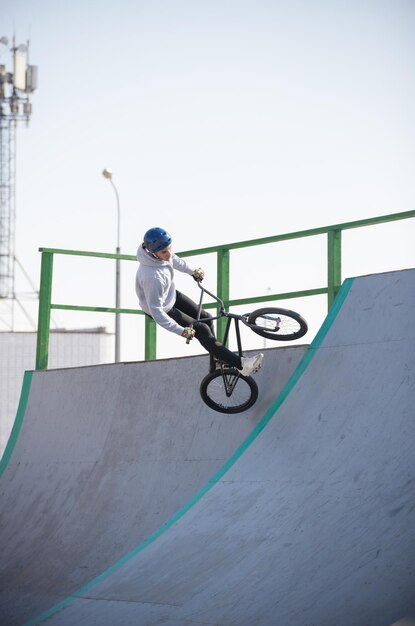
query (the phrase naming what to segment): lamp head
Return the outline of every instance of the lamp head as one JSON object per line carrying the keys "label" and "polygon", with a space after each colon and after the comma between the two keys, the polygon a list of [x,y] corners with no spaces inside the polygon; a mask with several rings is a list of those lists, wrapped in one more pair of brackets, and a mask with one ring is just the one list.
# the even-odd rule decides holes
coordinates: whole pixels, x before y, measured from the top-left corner
{"label": "lamp head", "polygon": [[112,179],[112,174],[113,176],[112,170],[108,168],[105,168],[102,173],[103,176],[108,179]]}

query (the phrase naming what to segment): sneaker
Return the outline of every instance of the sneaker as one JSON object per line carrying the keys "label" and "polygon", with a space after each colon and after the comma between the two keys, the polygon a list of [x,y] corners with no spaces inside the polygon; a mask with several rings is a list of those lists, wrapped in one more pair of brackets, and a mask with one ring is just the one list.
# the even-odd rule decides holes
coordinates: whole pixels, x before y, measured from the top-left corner
{"label": "sneaker", "polygon": [[241,374],[244,376],[248,376],[252,374],[257,372],[261,367],[264,354],[261,353],[252,357],[241,357],[241,361],[242,365]]}

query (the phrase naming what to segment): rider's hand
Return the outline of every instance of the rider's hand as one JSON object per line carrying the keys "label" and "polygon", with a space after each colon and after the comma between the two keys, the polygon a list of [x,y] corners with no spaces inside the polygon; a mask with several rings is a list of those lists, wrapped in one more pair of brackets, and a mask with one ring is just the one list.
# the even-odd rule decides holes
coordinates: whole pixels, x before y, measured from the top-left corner
{"label": "rider's hand", "polygon": [[205,273],[203,269],[201,268],[197,268],[193,271],[192,275],[195,281],[200,282],[202,282],[205,276]]}
{"label": "rider's hand", "polygon": [[195,335],[195,331],[193,327],[185,327],[181,335],[181,336],[186,338],[187,342],[191,342],[190,341]]}

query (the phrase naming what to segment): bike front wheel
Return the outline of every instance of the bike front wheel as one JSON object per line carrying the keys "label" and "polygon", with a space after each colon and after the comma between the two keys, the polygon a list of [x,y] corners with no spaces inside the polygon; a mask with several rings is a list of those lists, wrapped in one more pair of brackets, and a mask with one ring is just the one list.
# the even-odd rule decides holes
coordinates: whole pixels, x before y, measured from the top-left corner
{"label": "bike front wheel", "polygon": [[200,387],[200,394],[204,402],[211,408],[216,411],[230,414],[243,412],[250,408],[256,402],[258,395],[258,388],[256,383],[250,376],[246,377],[241,375],[240,371],[234,368],[218,368],[213,372],[208,374],[202,381]]}
{"label": "bike front wheel", "polygon": [[300,338],[305,335],[308,329],[307,322],[296,312],[281,308],[272,308],[259,309],[249,314],[248,320],[248,324],[253,331],[263,337],[268,339],[280,341],[291,341]]}

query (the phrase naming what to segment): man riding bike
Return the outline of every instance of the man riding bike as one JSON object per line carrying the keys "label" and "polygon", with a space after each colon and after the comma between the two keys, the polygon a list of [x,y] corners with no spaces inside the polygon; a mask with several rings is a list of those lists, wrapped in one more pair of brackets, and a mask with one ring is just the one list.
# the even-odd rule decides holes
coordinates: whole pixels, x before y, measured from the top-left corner
{"label": "man riding bike", "polygon": [[[172,251],[172,238],[168,232],[161,228],[155,227],[147,231],[137,252],[137,258],[139,265],[136,275],[136,292],[141,308],[147,315],[151,316],[158,325],[167,330],[188,339],[195,337],[207,351],[210,355],[210,370],[215,369],[215,359],[224,362],[230,366],[239,369],[242,375],[247,376],[258,371],[262,364],[263,354],[258,354],[252,357],[240,357],[231,351],[215,338],[213,323],[210,319],[197,322],[198,305],[187,296],[176,289],[174,282],[174,270],[189,274],[197,281],[202,281],[204,277],[204,271],[200,268],[192,268]],[[206,311],[202,311],[203,317],[208,318],[212,317]]]}

